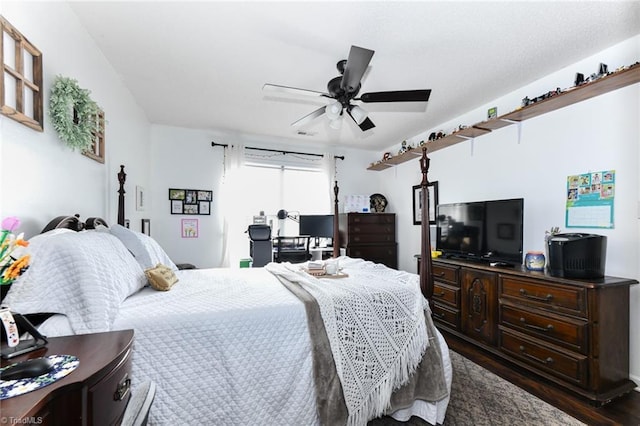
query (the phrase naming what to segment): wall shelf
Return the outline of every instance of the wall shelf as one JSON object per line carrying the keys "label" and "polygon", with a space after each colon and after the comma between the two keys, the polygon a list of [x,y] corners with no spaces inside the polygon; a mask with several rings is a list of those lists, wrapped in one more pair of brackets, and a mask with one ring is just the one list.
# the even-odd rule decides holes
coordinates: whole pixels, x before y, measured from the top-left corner
{"label": "wall shelf", "polygon": [[[430,153],[488,133],[494,130],[536,117],[582,101],[640,82],[640,64],[636,63],[628,68],[611,74],[589,83],[568,89],[562,93],[549,98],[515,110],[511,112],[495,118],[475,124],[437,140],[428,141],[425,145]],[[421,149],[411,150],[392,158],[370,166],[366,170],[382,170],[415,158],[421,155]]]}

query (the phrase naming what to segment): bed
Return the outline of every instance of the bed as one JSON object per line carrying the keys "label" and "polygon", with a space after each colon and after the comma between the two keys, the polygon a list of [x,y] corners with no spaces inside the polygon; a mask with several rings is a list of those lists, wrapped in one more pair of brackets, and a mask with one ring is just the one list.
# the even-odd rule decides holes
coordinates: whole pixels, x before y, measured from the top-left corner
{"label": "bed", "polygon": [[[447,345],[432,323],[429,307],[422,293],[429,287],[430,262],[422,262],[420,276],[359,259],[338,257],[344,278],[316,278],[305,272],[305,264],[270,264],[263,268],[179,270],[153,238],[94,218],[89,226],[69,217],[58,217],[31,241],[33,263],[3,301],[15,311],[25,314],[53,313],[38,329],[48,337],[124,329],[135,329],[132,374],[132,393],[140,382],[152,380],[158,388],[148,423],[156,425],[191,424],[271,424],[310,425],[365,424],[372,418],[387,414],[403,422],[415,415],[432,424],[443,423],[449,399],[452,372]],[[158,291],[145,272],[160,263],[177,282],[167,291]],[[423,150],[423,198],[426,194],[428,160]],[[335,206],[337,214],[337,184]]]}

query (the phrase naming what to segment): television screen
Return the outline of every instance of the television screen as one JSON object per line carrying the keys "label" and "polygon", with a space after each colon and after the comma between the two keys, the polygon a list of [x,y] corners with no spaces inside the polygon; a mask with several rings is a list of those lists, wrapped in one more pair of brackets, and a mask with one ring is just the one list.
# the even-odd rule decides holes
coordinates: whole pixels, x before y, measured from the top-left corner
{"label": "television screen", "polygon": [[475,202],[447,204],[438,204],[437,209],[436,249],[442,251],[445,256],[488,261],[500,261],[521,264],[522,260],[523,230],[523,199],[510,199]]}
{"label": "television screen", "polygon": [[464,256],[478,256],[481,252],[484,241],[483,227],[484,219],[484,202],[470,203],[440,204],[437,207],[436,223],[437,225],[436,244],[437,249],[442,251],[446,254],[452,254]]}
{"label": "television screen", "polygon": [[301,215],[299,222],[299,235],[307,235],[312,237],[325,238],[333,238],[333,215]]}

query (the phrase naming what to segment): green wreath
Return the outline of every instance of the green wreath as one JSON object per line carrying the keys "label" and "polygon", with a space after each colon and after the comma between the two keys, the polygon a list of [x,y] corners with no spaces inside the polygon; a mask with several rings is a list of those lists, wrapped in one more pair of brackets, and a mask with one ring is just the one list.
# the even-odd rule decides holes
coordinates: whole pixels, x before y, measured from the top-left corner
{"label": "green wreath", "polygon": [[55,129],[62,140],[73,150],[78,149],[82,151],[90,148],[94,132],[97,130],[97,123],[96,116],[98,112],[98,106],[90,97],[90,91],[79,87],[77,81],[68,77],[57,76],[52,88],[50,100],[50,115]]}

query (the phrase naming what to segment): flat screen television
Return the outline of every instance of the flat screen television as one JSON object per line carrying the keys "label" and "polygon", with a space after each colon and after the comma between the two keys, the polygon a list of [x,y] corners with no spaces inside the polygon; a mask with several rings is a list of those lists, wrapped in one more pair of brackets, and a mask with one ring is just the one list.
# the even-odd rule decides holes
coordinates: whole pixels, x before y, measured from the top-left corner
{"label": "flat screen television", "polygon": [[306,235],[319,238],[333,238],[333,215],[301,215],[299,219],[299,235]]}
{"label": "flat screen television", "polygon": [[523,217],[524,199],[511,199],[445,204],[438,204],[436,211],[436,249],[442,252],[444,257],[450,257],[487,262],[503,262],[513,264],[521,264],[523,251]]}

